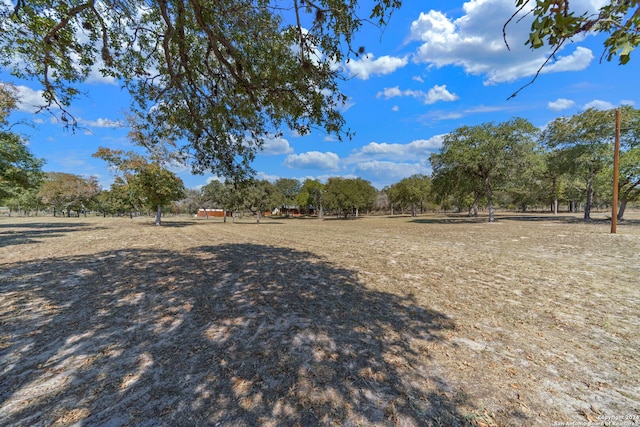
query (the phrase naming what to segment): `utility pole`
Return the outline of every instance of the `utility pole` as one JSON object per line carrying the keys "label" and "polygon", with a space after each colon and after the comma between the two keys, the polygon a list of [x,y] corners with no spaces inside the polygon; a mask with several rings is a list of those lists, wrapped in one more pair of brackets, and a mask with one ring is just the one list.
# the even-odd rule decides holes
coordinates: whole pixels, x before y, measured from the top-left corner
{"label": "utility pole", "polygon": [[617,214],[618,196],[619,174],[620,134],[621,119],[620,114],[620,108],[616,108],[615,141],[614,154],[613,177],[613,196],[612,207],[611,230],[611,234],[615,234],[617,227]]}

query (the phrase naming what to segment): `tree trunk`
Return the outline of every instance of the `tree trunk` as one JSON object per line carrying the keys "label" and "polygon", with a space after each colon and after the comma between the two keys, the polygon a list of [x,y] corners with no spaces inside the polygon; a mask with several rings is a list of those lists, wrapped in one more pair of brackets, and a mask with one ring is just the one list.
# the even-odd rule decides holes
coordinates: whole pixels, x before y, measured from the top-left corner
{"label": "tree trunk", "polygon": [[485,178],[485,185],[487,197],[489,213],[489,221],[490,223],[495,221],[495,212],[492,199],[492,191],[490,183],[488,178]]}
{"label": "tree trunk", "polygon": [[157,206],[156,214],[155,219],[155,224],[156,226],[160,226],[161,224],[161,218],[162,210],[161,206]]}
{"label": "tree trunk", "polygon": [[472,204],[469,208],[468,217],[478,217],[478,203],[480,196],[480,194],[476,194],[474,198],[474,200]]}
{"label": "tree trunk", "polygon": [[323,207],[321,203],[318,208],[318,218],[321,219],[323,218]]}
{"label": "tree trunk", "polygon": [[619,221],[623,219],[624,213],[626,208],[627,202],[628,201],[626,197],[624,197],[620,199],[620,205],[618,209],[617,218]]}
{"label": "tree trunk", "polygon": [[257,211],[257,221],[258,225],[260,223],[261,215],[261,211],[259,208]]}
{"label": "tree trunk", "polygon": [[415,204],[412,203],[411,206],[411,215],[412,217],[416,217],[417,216],[416,212],[416,208]]}
{"label": "tree trunk", "polygon": [[584,211],[584,220],[591,220],[590,215],[594,192],[593,186],[593,182],[595,174],[591,172],[586,184],[586,201]]}
{"label": "tree trunk", "polygon": [[552,185],[554,197],[552,208],[554,216],[558,214],[558,206],[557,187],[557,181],[555,177],[552,180]]}

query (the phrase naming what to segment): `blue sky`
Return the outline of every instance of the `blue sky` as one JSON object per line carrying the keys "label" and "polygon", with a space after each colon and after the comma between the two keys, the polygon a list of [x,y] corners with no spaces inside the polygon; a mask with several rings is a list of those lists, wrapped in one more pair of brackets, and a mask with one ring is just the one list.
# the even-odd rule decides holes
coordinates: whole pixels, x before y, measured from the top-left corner
{"label": "blue sky", "polygon": [[[317,131],[303,138],[285,130],[282,138],[268,142],[253,164],[259,178],[273,180],[280,178],[315,178],[323,181],[332,176],[362,177],[380,189],[415,173],[430,174],[429,155],[439,150],[443,135],[461,126],[503,121],[522,116],[541,128],[556,117],[575,114],[590,107],[603,109],[640,104],[640,90],[637,84],[639,53],[632,54],[631,62],[622,67],[616,62],[601,62],[603,36],[594,35],[582,38],[563,48],[534,84],[526,88],[515,98],[507,100],[510,95],[530,81],[545,58],[545,49],[533,51],[524,46],[529,26],[528,21],[510,24],[507,34],[510,52],[502,40],[502,27],[514,10],[514,0],[437,1],[408,1],[395,13],[384,31],[366,24],[355,40],[355,46],[364,45],[367,56],[341,65],[347,78],[341,85],[349,100],[343,111],[348,126],[356,135],[351,141],[338,142]],[[11,116],[12,121],[27,119],[36,127],[16,126],[12,129],[26,136],[32,153],[46,160],[44,170],[96,176],[103,187],[108,188],[113,179],[104,162],[90,157],[100,146],[128,150],[132,149],[123,122],[130,103],[127,93],[114,81],[95,75],[81,88],[86,94],[75,101],[71,110],[82,128],[71,134],[52,114],[33,114],[33,105],[39,102],[38,88],[33,82],[15,81],[3,69],[0,79],[18,85],[22,99],[19,110]],[[186,168],[175,170],[190,189],[219,178],[211,174],[193,175]],[[571,6],[592,10],[602,4],[601,0],[573,0]]]}

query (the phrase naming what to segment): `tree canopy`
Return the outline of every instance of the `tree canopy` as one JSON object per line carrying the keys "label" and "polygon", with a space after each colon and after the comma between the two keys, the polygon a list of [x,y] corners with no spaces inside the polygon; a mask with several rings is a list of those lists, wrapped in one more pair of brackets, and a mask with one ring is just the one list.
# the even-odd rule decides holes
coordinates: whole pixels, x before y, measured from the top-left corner
{"label": "tree canopy", "polygon": [[542,135],[542,143],[557,152],[557,159],[560,163],[565,174],[569,174],[579,177],[585,181],[586,201],[584,213],[584,219],[590,219],[590,213],[594,195],[594,185],[596,177],[607,165],[612,163],[613,151],[613,142],[615,135],[615,121],[613,117],[613,110],[604,111],[589,109],[577,115],[566,117],[560,117],[548,124]]}
{"label": "tree canopy", "polygon": [[6,198],[11,197],[24,190],[36,188],[42,179],[42,175],[41,168],[44,163],[44,161],[33,156],[23,141],[16,133],[0,131],[0,201]]}
{"label": "tree canopy", "polygon": [[311,179],[306,179],[303,183],[300,191],[296,199],[296,203],[300,209],[307,211],[314,209],[320,218],[323,216],[323,195],[324,185],[317,180]]}
{"label": "tree canopy", "polygon": [[112,190],[124,196],[122,200],[127,200],[129,204],[142,206],[156,210],[156,225],[161,225],[161,218],[162,208],[171,202],[179,200],[185,195],[185,189],[182,180],[172,172],[162,166],[158,161],[148,162],[144,156],[132,151],[113,150],[101,146],[93,156],[104,160],[108,163],[121,175],[112,186]]}
{"label": "tree canopy", "polygon": [[577,36],[591,32],[598,32],[606,34],[603,57],[610,61],[614,56],[618,56],[620,64],[626,64],[630,59],[630,55],[640,42],[640,8],[638,0],[621,1],[613,0],[604,3],[595,14],[579,9],[575,6],[584,6],[582,2],[566,0],[516,0],[517,11],[505,27],[519,15],[531,13],[533,20],[529,37],[526,44],[533,48],[540,48],[546,45],[552,48],[552,55],[556,53],[563,45]]}
{"label": "tree canopy", "polygon": [[16,109],[17,99],[17,93],[16,89],[11,85],[0,81],[0,126],[5,126],[7,123],[7,119],[12,110]]}
{"label": "tree canopy", "polygon": [[27,147],[26,143],[18,134],[11,132],[8,126],[8,116],[16,106],[16,90],[10,85],[0,83],[0,201],[12,197],[18,196],[21,191],[37,188],[42,178],[41,168],[44,164],[44,160],[36,158]]}
{"label": "tree canopy", "polygon": [[[285,126],[303,136],[316,127],[339,138],[351,136],[340,110],[346,99],[337,86],[342,77],[339,64],[364,52],[364,48],[353,46],[354,34],[367,22],[384,26],[402,0],[375,0],[367,3],[355,0],[257,0],[204,1],[200,0],[118,0],[19,0],[0,3],[0,64],[20,78],[38,80],[44,92],[45,107],[61,107],[61,121],[73,126],[77,125],[67,108],[80,92],[79,85],[95,72],[120,81],[131,94],[139,131],[148,144],[178,141],[176,149],[190,159],[194,172],[211,171],[230,178],[245,178],[251,171],[251,161],[266,139],[280,133]],[[638,43],[638,0],[606,3],[594,17],[574,9],[568,0],[514,0],[517,15],[531,13],[534,18],[528,43],[533,49],[548,44],[556,50],[576,35],[592,31],[608,33],[605,43],[608,59],[617,54],[625,64]]]}
{"label": "tree canopy", "polygon": [[132,95],[140,130],[148,141],[185,140],[180,150],[191,158],[194,172],[212,170],[228,177],[245,177],[250,170],[250,162],[265,140],[286,126],[301,135],[317,127],[340,138],[350,135],[340,111],[346,97],[337,89],[341,75],[337,65],[352,54],[357,56],[365,50],[351,46],[354,34],[367,20],[383,26],[394,9],[400,6],[400,0],[375,0],[363,17],[357,0],[279,1],[228,0],[224,1],[180,0],[81,1],[21,0],[0,3],[0,63],[20,78],[36,78],[42,86],[47,105],[62,108],[62,120],[74,126],[74,119],[65,109],[79,93],[78,83],[85,81],[93,70],[120,80]]}
{"label": "tree canopy", "polygon": [[343,214],[346,219],[350,213],[358,217],[359,209],[364,209],[373,205],[377,193],[374,187],[367,181],[360,178],[351,179],[334,177],[328,179],[324,187],[323,201],[326,208],[335,211],[336,213]]}
{"label": "tree canopy", "polygon": [[401,207],[409,206],[411,210],[411,216],[417,216],[417,207],[418,205],[422,206],[429,196],[431,189],[431,181],[430,177],[418,174],[402,179],[402,180],[392,186],[387,190],[389,193],[391,203],[394,203]]}
{"label": "tree canopy", "polygon": [[92,199],[99,193],[100,188],[95,178],[86,178],[73,174],[57,172],[48,172],[39,190],[39,195],[42,199],[44,203],[52,207],[55,215],[57,211],[66,211],[68,217],[73,209],[78,216],[82,210],[85,212]]}
{"label": "tree canopy", "polygon": [[506,122],[497,124],[493,123],[486,123],[476,126],[464,126],[446,135],[440,153],[432,155],[430,159],[433,169],[434,188],[446,194],[460,193],[474,194],[476,203],[483,192],[487,199],[490,223],[494,221],[493,192],[508,182],[527,168],[535,147],[534,137],[538,130],[526,119],[516,118]]}
{"label": "tree canopy", "polygon": [[161,216],[162,208],[171,202],[179,200],[184,196],[184,186],[182,180],[172,172],[155,163],[149,163],[140,168],[128,179],[128,183],[144,205],[149,208],[156,210],[156,225],[161,225]]}

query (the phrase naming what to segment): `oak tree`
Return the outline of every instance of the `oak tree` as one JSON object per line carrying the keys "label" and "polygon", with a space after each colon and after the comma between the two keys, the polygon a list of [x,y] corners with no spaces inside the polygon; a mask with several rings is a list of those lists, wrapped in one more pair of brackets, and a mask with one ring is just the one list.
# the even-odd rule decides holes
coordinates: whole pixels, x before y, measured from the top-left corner
{"label": "oak tree", "polygon": [[403,179],[394,185],[396,191],[392,191],[393,201],[401,206],[409,206],[411,210],[411,216],[417,216],[417,209],[419,205],[422,211],[424,204],[427,200],[431,191],[431,182],[430,177],[418,174]]}
{"label": "oak tree", "polygon": [[571,116],[560,117],[548,124],[542,134],[541,141],[547,148],[556,151],[556,157],[566,175],[581,179],[586,196],[584,211],[584,220],[590,220],[595,188],[594,184],[598,174],[602,173],[612,162],[613,154],[613,143],[615,136],[615,122],[613,110],[603,111],[591,108],[581,113]]}
{"label": "oak tree", "polygon": [[185,189],[182,180],[175,174],[159,163],[161,159],[150,162],[142,155],[133,151],[113,150],[101,146],[93,156],[105,160],[119,175],[119,180],[115,182],[117,188],[111,188],[124,197],[123,203],[133,205],[139,208],[144,207],[154,210],[156,214],[155,225],[161,226],[162,208],[174,201],[180,200],[184,195]]}
{"label": "oak tree", "polygon": [[346,98],[338,88],[342,75],[338,64],[365,51],[352,45],[354,34],[366,21],[384,26],[394,9],[400,6],[401,0],[375,0],[367,11],[357,0],[278,1],[131,0],[125,2],[114,0],[19,0],[0,3],[0,63],[20,78],[37,79],[43,88],[47,107],[62,108],[61,119],[72,126],[77,125],[67,108],[80,91],[79,86],[94,71],[115,78],[124,85],[132,96],[141,131],[148,142],[172,140],[181,141],[180,151],[191,158],[194,172],[212,171],[234,179],[246,176],[251,169],[250,163],[266,138],[287,128],[303,135],[317,127],[339,138],[350,135],[340,111]]}
{"label": "oak tree", "polygon": [[313,208],[317,214],[319,219],[323,217],[323,193],[324,185],[317,180],[311,179],[306,179],[303,183],[296,199],[296,203],[300,209],[310,213]]}
{"label": "oak tree", "polygon": [[352,179],[335,177],[337,178],[329,178],[324,187],[323,201],[327,208],[334,211],[338,214],[342,214],[346,219],[350,213],[358,217],[360,209],[364,209],[372,206],[375,200],[377,193],[376,189],[366,180],[359,178]]}
{"label": "oak tree", "polygon": [[155,211],[155,224],[159,227],[161,224],[162,209],[174,201],[180,200],[184,195],[185,188],[181,179],[172,172],[162,167],[156,163],[149,163],[139,168],[128,180],[128,183],[132,188],[142,202],[144,206]]}
{"label": "oak tree", "polygon": [[278,178],[273,185],[273,195],[275,206],[279,207],[284,212],[288,214],[288,210],[294,205],[301,190],[301,183],[297,179],[287,178]]}
{"label": "oak tree", "polygon": [[11,131],[8,121],[9,114],[16,108],[17,100],[17,94],[14,87],[4,83],[0,83],[0,202],[9,198],[17,198],[24,191],[36,189],[40,183],[43,176],[41,169],[44,164],[44,160],[35,157],[27,147],[27,142],[17,134]]}
{"label": "oak tree", "polygon": [[535,126],[525,119],[515,118],[503,123],[487,123],[476,126],[463,126],[445,136],[440,153],[432,154],[430,158],[433,170],[432,176],[435,188],[448,194],[462,193],[473,194],[476,203],[482,194],[486,197],[489,213],[489,222],[495,221],[494,192],[502,187],[521,171],[528,168],[527,163],[536,146],[534,138],[537,133]]}
{"label": "oak tree", "polygon": [[19,195],[23,191],[37,188],[43,177],[41,169],[45,161],[35,157],[28,148],[24,140],[18,135],[12,132],[4,131],[0,129],[0,201],[12,197]]}
{"label": "oak tree", "polygon": [[73,210],[78,217],[82,211],[86,215],[86,211],[92,200],[100,191],[100,187],[95,177],[86,178],[78,175],[58,172],[47,172],[43,182],[40,187],[39,194],[45,204],[51,207],[55,216],[57,211],[66,212],[68,218]]}

